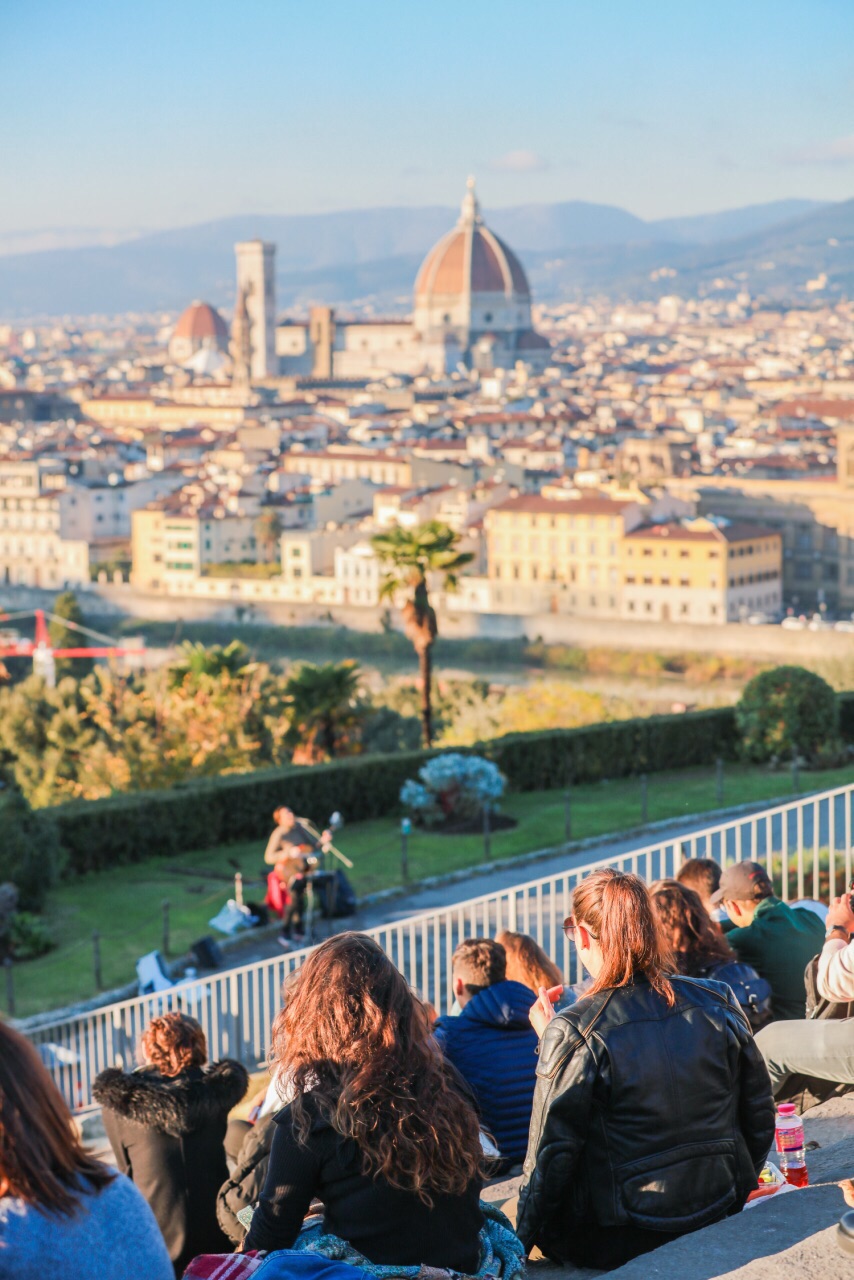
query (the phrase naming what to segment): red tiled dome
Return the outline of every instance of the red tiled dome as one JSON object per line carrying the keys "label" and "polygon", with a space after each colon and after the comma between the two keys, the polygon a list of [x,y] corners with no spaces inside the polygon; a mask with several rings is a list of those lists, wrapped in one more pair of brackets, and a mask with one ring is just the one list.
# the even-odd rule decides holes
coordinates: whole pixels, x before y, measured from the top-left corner
{"label": "red tiled dome", "polygon": [[209,304],[195,300],[181,315],[174,331],[173,338],[182,338],[199,342],[205,339],[213,339],[219,345],[228,344],[228,330],[225,322],[219,313]]}
{"label": "red tiled dome", "polygon": [[469,293],[493,293],[529,300],[530,290],[523,268],[512,250],[483,224],[471,183],[459,224],[441,239],[428,254],[419,271],[415,286],[416,302],[438,296],[444,297]]}

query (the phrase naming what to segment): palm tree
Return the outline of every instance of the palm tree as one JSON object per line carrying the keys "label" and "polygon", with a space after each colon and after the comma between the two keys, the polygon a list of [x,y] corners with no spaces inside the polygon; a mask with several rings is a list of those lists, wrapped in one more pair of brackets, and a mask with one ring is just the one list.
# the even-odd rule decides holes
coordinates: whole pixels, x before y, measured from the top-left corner
{"label": "palm tree", "polygon": [[431,684],[432,672],[432,649],[438,634],[437,618],[429,600],[428,575],[441,575],[443,589],[453,589],[457,584],[458,572],[473,559],[472,553],[458,551],[459,535],[447,525],[437,521],[432,521],[411,530],[397,526],[373,537],[372,544],[375,553],[386,570],[381,586],[381,598],[393,601],[402,591],[408,594],[402,609],[404,632],[413,645],[418,656],[421,681],[421,713],[423,736],[426,747],[431,746],[433,737]]}
{"label": "palm tree", "polygon": [[195,681],[204,676],[219,677],[225,673],[231,676],[236,676],[250,664],[249,650],[241,641],[233,640],[227,646],[215,645],[208,647],[199,642],[185,641],[178,649],[179,656],[169,665],[170,683],[176,686],[191,676]]}
{"label": "palm tree", "polygon": [[340,754],[345,738],[356,726],[360,718],[358,694],[362,671],[355,661],[318,665],[303,663],[287,680],[284,690],[285,702],[290,705],[291,718],[290,741],[295,748],[303,747],[306,755],[316,757],[319,752],[332,759]]}
{"label": "palm tree", "polygon": [[279,512],[273,507],[268,506],[262,509],[254,522],[254,531],[256,539],[263,552],[265,561],[272,561],[276,558],[279,547],[283,526]]}

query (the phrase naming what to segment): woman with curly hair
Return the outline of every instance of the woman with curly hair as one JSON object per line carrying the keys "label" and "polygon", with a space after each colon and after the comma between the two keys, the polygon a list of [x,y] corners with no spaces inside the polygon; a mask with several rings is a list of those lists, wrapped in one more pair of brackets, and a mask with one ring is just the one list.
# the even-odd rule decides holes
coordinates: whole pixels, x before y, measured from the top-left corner
{"label": "woman with curly hair", "polygon": [[346,1241],[373,1265],[424,1265],[473,1274],[479,1263],[481,1153],[478,1119],[463,1082],[445,1062],[431,1032],[425,1008],[378,944],[363,934],[348,932],[329,938],[309,956],[286,990],[285,1005],[274,1023],[272,1049],[279,1080],[286,1080],[290,1101],[276,1116],[268,1175],[244,1245],[247,1250],[287,1249],[294,1246],[314,1197],[324,1205],[324,1230]]}
{"label": "woman with curly hair", "polygon": [[249,1079],[243,1065],[227,1059],[206,1067],[207,1050],[204,1032],[196,1020],[180,1012],[170,1012],[152,1020],[141,1038],[143,1065],[131,1073],[109,1068],[97,1077],[92,1094],[102,1106],[104,1126],[119,1169],[133,1180],[151,1206],[165,1241],[177,1275],[181,1275],[188,1262],[198,1254],[228,1250],[230,1246],[216,1219],[217,1194],[228,1173],[223,1145],[229,1112],[245,1095]]}

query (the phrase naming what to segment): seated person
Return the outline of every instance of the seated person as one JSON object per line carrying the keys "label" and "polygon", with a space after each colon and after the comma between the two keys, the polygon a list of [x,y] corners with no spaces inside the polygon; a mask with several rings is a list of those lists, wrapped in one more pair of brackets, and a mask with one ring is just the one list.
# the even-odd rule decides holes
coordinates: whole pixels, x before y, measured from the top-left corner
{"label": "seated person", "polygon": [[72,1280],[76,1277],[96,1277],[100,1280],[173,1280],[174,1270],[154,1215],[134,1183],[85,1152],[67,1106],[32,1044],[0,1019],[0,1275],[6,1280]]}
{"label": "seated person", "polygon": [[615,1267],[678,1236],[739,1212],[756,1184],[774,1134],[774,1111],[768,1074],[742,1013],[724,984],[672,975],[665,942],[646,887],[638,877],[608,868],[591,873],[572,894],[572,914],[564,925],[593,981],[591,991],[570,1008],[556,1015],[544,988],[530,1015],[541,1041],[530,1141],[516,1220],[518,1234],[528,1252],[536,1245],[550,1260],[606,1269]]}
{"label": "seated person", "polygon": [[524,984],[537,997],[540,987],[553,988],[560,985],[563,994],[554,1004],[558,1010],[574,1002],[579,993],[572,986],[565,984],[560,970],[534,938],[527,934],[506,930],[497,935],[496,940],[506,951],[506,979]]}
{"label": "seated person", "polygon": [[676,972],[688,977],[711,978],[727,984],[733,992],[754,1032],[771,1020],[771,985],[759,976],[751,966],[739,960],[710,918],[698,894],[684,884],[674,880],[661,880],[651,886],[652,902],[674,961]]}
{"label": "seated person", "polygon": [[811,911],[792,908],[774,896],[771,882],[765,869],[755,861],[744,861],[730,866],[723,871],[720,886],[711,899],[713,905],[722,904],[734,926],[726,935],[728,942],[740,959],[753,967],[759,975],[768,981],[772,989],[771,1010],[775,1019],[804,1019],[806,998],[804,972],[808,963],[820,949],[824,940],[824,927],[820,918]]}
{"label": "seated person", "polygon": [[288,1249],[295,1245],[313,1198],[324,1203],[324,1227],[376,1265],[446,1268],[470,1274],[478,1270],[483,1217],[478,1200],[482,1184],[479,1118],[464,1084],[443,1059],[432,1036],[424,1008],[378,944],[363,934],[348,931],[330,938],[311,953],[286,987],[285,1003],[273,1026],[272,1049],[279,1081],[286,1081],[291,1100],[276,1114],[267,1177],[244,1243],[245,1251]]}
{"label": "seated person", "polygon": [[721,866],[713,858],[690,858],[683,863],[676,875],[676,880],[698,894],[706,911],[712,920],[718,924],[726,923],[726,927],[731,927],[722,908],[712,904],[712,895],[719,889],[722,872]]}
{"label": "seated person", "polygon": [[506,980],[506,952],[500,944],[488,938],[472,938],[459,943],[452,957],[453,990],[462,1012],[457,1016],[440,1017],[433,1030],[445,1055],[470,1086],[480,1110],[482,1126],[498,1146],[505,1168],[525,1158],[535,1081],[537,1038],[530,1025],[531,990],[520,982]]}
{"label": "seated person", "polygon": [[[800,1076],[841,1084],[854,1085],[854,1019],[818,1018],[773,1024],[759,1032],[756,1042],[764,1057],[769,1071],[775,1096],[786,1093],[793,1077]],[[827,917],[827,934],[819,957],[816,984],[819,996],[824,1000],[850,1005],[854,1000],[854,913],[851,908],[850,894],[846,893],[832,901]]]}

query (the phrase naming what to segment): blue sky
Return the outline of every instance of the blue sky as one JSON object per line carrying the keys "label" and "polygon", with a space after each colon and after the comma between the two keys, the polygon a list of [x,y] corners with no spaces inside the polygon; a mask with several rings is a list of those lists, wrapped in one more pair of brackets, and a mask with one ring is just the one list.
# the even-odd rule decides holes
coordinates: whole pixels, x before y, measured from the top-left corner
{"label": "blue sky", "polygon": [[48,227],[169,227],[236,213],[291,213],[394,204],[458,204],[467,173],[476,173],[484,206],[575,199],[617,204],[647,218],[699,212],[791,196],[843,199],[854,196],[854,2],[850,0],[678,0],[149,0],[0,0],[0,230]]}

